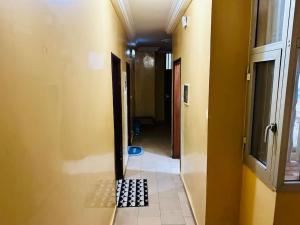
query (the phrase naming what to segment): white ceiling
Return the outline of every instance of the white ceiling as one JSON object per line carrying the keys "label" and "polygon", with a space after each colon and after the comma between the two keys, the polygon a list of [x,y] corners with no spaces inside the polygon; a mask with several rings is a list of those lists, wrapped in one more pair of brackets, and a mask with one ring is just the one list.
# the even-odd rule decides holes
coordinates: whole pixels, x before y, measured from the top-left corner
{"label": "white ceiling", "polygon": [[171,9],[173,3],[178,1],[176,0],[128,0],[134,24],[134,28],[137,34],[137,35],[142,34],[156,32],[165,32],[165,29],[168,22],[168,16]]}
{"label": "white ceiling", "polygon": [[135,44],[139,46],[153,46],[170,45],[172,42],[166,42],[166,40],[171,38],[170,34],[186,9],[191,1],[192,0],[112,0],[112,1],[126,28],[130,41]]}

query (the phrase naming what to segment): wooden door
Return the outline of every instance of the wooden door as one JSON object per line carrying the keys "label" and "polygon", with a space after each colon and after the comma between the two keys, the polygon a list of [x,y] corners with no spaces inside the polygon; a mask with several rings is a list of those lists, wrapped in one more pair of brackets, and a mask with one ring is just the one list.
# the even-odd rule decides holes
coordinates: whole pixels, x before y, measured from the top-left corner
{"label": "wooden door", "polygon": [[112,68],[112,79],[113,101],[113,105],[114,127],[114,131],[115,153],[115,171],[116,179],[123,179],[123,150],[122,129],[122,106],[121,73],[121,61],[119,58],[112,54],[111,58]]}
{"label": "wooden door", "polygon": [[180,151],[181,139],[181,62],[182,61],[178,60],[174,62],[173,83],[173,130],[173,134],[172,141],[173,139],[172,148],[173,152],[172,153],[172,157],[175,158],[180,158],[180,154],[181,150]]}

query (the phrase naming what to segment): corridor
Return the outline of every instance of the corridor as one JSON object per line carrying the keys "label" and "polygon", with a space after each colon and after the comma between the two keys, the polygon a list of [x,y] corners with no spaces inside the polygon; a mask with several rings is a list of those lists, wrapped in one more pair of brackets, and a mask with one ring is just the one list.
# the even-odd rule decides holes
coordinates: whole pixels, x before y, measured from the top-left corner
{"label": "corridor", "polygon": [[146,128],[141,136],[136,138],[133,144],[136,146],[141,146],[145,149],[144,155],[129,157],[125,178],[128,179],[132,178],[135,179],[143,178],[148,180],[149,196],[149,207],[131,208],[118,208],[116,218],[115,225],[195,225],[191,212],[187,197],[179,174],[180,170],[180,160],[170,158],[171,151],[170,140],[170,135],[168,129],[164,126],[159,126],[153,127],[151,126]]}
{"label": "corridor", "polygon": [[[300,0],[7,0],[0,2],[0,225],[300,225],[300,215]],[[142,146],[144,153],[136,157],[128,155],[141,152],[131,152],[130,146]]]}

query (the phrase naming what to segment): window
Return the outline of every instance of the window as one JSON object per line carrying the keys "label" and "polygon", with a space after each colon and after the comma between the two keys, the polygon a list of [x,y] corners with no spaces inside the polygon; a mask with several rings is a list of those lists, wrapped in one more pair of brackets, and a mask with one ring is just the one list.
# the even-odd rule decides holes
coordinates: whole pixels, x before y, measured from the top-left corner
{"label": "window", "polygon": [[[248,82],[247,119],[247,129],[245,162],[257,175],[269,187],[282,190],[292,187],[300,192],[300,30],[295,28],[300,27],[300,2],[292,0],[254,0],[253,19],[252,49],[250,55]],[[299,11],[295,14],[295,9]]]}
{"label": "window", "polygon": [[167,53],[166,56],[166,70],[172,70],[172,54],[171,53]]}
{"label": "window", "polygon": [[264,165],[267,166],[268,140],[265,128],[271,123],[272,94],[274,82],[274,73],[275,61],[267,61],[265,62],[259,62],[255,63],[255,70],[254,87],[255,89],[253,103],[253,114],[251,148],[251,154]]}
{"label": "window", "polygon": [[248,155],[246,162],[264,179],[268,177],[272,167],[273,156],[272,154],[275,144],[274,144],[277,132],[277,126],[278,122],[276,116],[276,107],[278,99],[280,66],[281,54],[281,50],[274,50],[266,53],[254,54],[251,59],[251,79],[249,85],[249,96],[248,107],[250,111],[248,121],[248,142],[247,149]]}
{"label": "window", "polygon": [[274,43],[282,40],[283,25],[285,8],[285,0],[258,0],[257,4],[257,14],[256,41],[255,46],[257,47],[272,43]]}

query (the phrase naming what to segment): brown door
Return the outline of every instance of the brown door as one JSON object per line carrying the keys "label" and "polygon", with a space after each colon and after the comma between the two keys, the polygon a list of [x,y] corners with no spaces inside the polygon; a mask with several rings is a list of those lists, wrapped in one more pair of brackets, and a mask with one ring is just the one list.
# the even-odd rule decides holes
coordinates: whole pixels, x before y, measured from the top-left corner
{"label": "brown door", "polygon": [[113,104],[114,126],[114,132],[115,154],[115,171],[116,179],[123,179],[123,150],[122,129],[122,104],[121,102],[122,98],[121,93],[122,95],[121,84],[121,62],[119,58],[112,54],[111,58],[112,68],[112,80],[113,100]]}
{"label": "brown door", "polygon": [[173,148],[172,157],[175,158],[180,158],[181,130],[181,126],[180,128],[181,122],[181,62],[182,61],[178,60],[174,62],[173,85],[173,136],[172,140],[173,140],[172,146]]}

